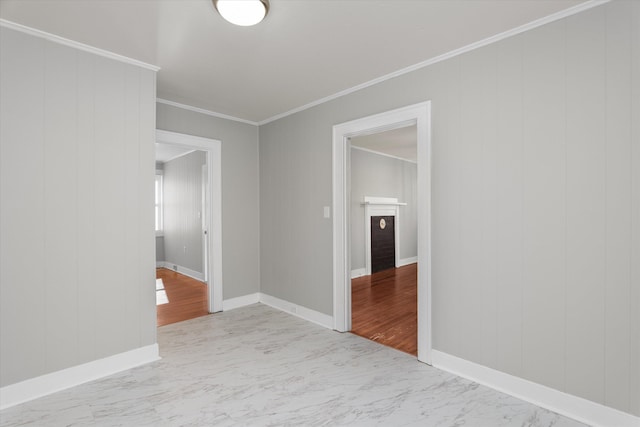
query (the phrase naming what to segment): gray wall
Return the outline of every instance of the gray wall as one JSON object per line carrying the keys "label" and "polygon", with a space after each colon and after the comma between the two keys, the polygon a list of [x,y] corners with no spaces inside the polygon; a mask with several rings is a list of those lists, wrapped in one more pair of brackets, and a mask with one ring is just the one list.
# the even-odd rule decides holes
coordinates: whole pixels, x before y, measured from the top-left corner
{"label": "gray wall", "polygon": [[163,216],[164,254],[166,262],[187,268],[199,273],[204,273],[203,264],[202,202],[202,166],[206,164],[206,153],[202,151],[195,151],[164,163],[163,188]]}
{"label": "gray wall", "polygon": [[616,1],[387,81],[260,127],[261,227],[261,287],[263,292],[327,314],[332,314],[332,222],[322,219],[322,206],[331,204],[331,135],[332,125],[426,100],[432,100],[433,343],[435,349],[640,416],[640,119],[640,35],[640,2]]}
{"label": "gray wall", "polygon": [[[156,235],[155,243],[156,253],[156,263],[163,262],[165,261],[164,238],[161,234],[160,236]],[[156,161],[155,166],[156,171],[164,171],[164,164]]]}
{"label": "gray wall", "polygon": [[400,241],[400,260],[417,257],[417,164],[352,148],[350,157],[351,161],[351,270],[365,268],[365,224],[363,200],[364,196],[387,197],[393,197],[408,205],[399,207]]}
{"label": "gray wall", "polygon": [[164,237],[162,236],[156,236],[155,242],[156,254],[156,263],[163,262],[165,261],[166,257],[165,258],[164,241]]}
{"label": "gray wall", "polygon": [[257,147],[258,131],[257,126],[218,118],[159,103],[157,103],[157,128],[164,130],[222,140],[222,231],[223,299],[236,297],[259,292],[260,286],[259,264],[260,260],[259,247],[258,145]]}
{"label": "gray wall", "polygon": [[0,31],[0,273],[0,387],[48,373],[156,343],[153,201],[155,88],[155,72],[80,51],[2,27]]}

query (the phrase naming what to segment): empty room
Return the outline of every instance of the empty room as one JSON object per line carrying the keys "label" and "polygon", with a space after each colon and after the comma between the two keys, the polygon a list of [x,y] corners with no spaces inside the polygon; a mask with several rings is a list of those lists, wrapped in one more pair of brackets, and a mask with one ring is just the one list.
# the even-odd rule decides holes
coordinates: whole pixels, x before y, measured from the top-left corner
{"label": "empty room", "polygon": [[72,425],[129,426],[299,426],[640,426],[640,0],[0,0],[0,427]]}

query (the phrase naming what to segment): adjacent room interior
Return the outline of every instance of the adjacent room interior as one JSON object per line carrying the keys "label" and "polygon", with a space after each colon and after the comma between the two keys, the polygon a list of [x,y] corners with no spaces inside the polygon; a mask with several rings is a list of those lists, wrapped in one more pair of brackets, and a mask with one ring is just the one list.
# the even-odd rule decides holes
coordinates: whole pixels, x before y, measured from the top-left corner
{"label": "adjacent room interior", "polygon": [[350,169],[351,207],[350,211],[351,255],[352,333],[417,356],[417,226],[417,130],[415,124],[387,131],[351,138]]}
{"label": "adjacent room interior", "polygon": [[156,142],[155,219],[156,293],[157,315],[157,325],[161,326],[202,316],[209,314],[206,269],[208,262],[206,246],[206,182],[206,152],[169,144]]}
{"label": "adjacent room interior", "polygon": [[[130,1],[0,0],[0,425],[461,425],[637,427],[640,423],[640,39],[640,0],[392,0],[370,1],[202,0]],[[404,145],[387,130],[417,132],[418,159],[398,151]],[[158,141],[192,146],[163,160],[156,158]],[[228,5],[257,7],[249,21],[228,18]]]}

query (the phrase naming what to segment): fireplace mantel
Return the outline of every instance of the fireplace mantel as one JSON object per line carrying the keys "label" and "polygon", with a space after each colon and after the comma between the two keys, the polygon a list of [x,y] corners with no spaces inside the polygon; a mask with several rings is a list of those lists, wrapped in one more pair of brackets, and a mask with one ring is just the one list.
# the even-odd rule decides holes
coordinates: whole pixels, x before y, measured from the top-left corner
{"label": "fireplace mantel", "polygon": [[396,198],[377,197],[365,196],[364,200],[361,204],[365,206],[369,205],[394,206],[406,206],[407,203],[398,202]]}

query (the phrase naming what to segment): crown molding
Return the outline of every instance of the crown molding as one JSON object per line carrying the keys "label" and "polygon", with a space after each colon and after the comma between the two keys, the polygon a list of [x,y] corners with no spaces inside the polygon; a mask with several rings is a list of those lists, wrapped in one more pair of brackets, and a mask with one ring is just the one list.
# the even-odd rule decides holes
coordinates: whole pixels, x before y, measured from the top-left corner
{"label": "crown molding", "polygon": [[220,113],[215,112],[201,108],[179,103],[172,101],[160,98],[156,98],[156,102],[167,105],[203,114],[211,116],[228,120],[235,121],[256,126],[259,126],[258,122],[256,122],[236,117]]}
{"label": "crown molding", "polygon": [[63,45],[111,59],[132,65],[151,70],[155,72],[159,71],[160,67],[108,51],[65,38],[4,19],[0,19],[0,27],[4,27],[34,36],[59,44]]}
{"label": "crown molding", "polygon": [[[583,3],[487,38],[388,74],[311,102],[261,121],[253,121],[224,114],[160,98],[156,102],[215,117],[239,122],[256,126],[261,126],[336,99],[380,83],[426,67],[513,36],[579,13],[610,2],[612,0],[589,0]],[[119,61],[149,69],[157,72],[161,69],[156,66],[55,35],[0,18],[0,26],[13,29],[58,43]]]}
{"label": "crown molding", "polygon": [[610,2],[612,0],[588,0],[588,1],[556,13],[484,39],[410,66],[385,75],[361,84],[336,93],[258,122],[258,125],[263,125],[311,108],[366,88],[394,78],[426,67],[499,41],[536,28],[544,25],[579,13],[587,10]]}
{"label": "crown molding", "polygon": [[353,149],[385,157],[414,164],[417,164],[417,161],[415,160],[408,159],[393,155],[370,149],[354,145],[350,145],[350,148]]}

